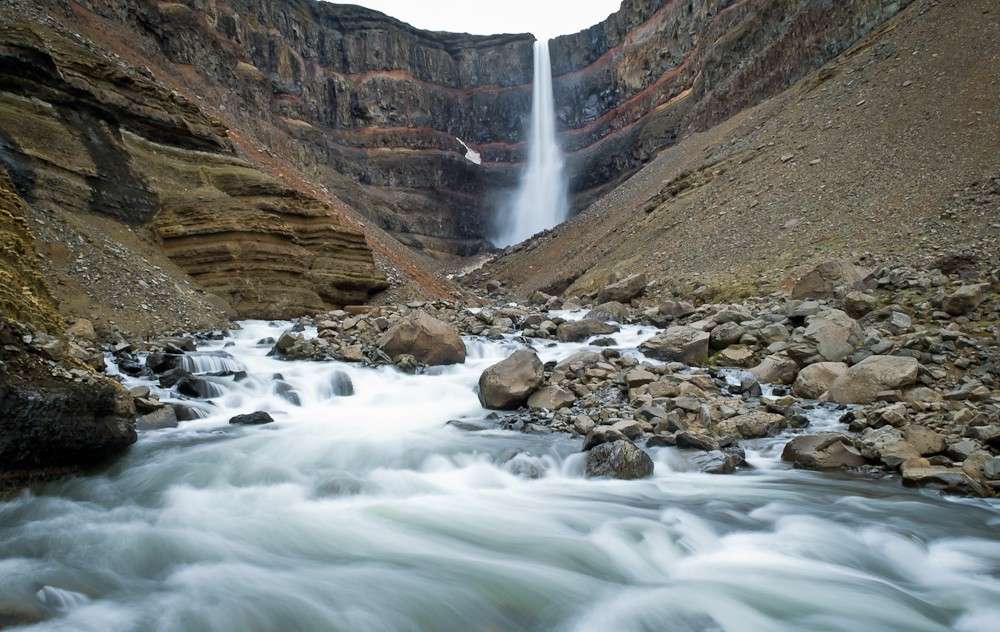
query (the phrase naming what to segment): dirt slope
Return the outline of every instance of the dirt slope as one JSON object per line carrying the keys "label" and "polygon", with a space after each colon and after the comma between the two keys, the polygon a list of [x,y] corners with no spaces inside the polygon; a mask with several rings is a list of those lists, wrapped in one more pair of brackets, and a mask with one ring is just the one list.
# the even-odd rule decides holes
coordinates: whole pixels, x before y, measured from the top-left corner
{"label": "dirt slope", "polygon": [[919,1],[837,59],[777,97],[706,132],[686,138],[571,221],[502,255],[473,276],[477,279],[497,278],[522,294],[541,288],[572,293],[594,289],[612,276],[646,270],[661,291],[704,283],[731,295],[774,287],[789,271],[809,262],[841,256],[874,260],[932,257],[941,251],[972,248],[988,259],[997,257],[1000,232],[1000,72],[1000,6],[991,0]]}

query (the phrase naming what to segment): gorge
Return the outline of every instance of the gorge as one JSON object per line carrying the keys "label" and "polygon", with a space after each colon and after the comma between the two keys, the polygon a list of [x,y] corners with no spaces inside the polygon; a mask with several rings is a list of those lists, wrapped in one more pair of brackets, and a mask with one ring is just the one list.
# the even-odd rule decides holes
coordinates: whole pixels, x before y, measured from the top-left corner
{"label": "gorge", "polygon": [[27,631],[525,630],[738,632],[884,630],[976,632],[993,628],[1000,614],[1000,111],[1000,11],[993,0],[630,0],[590,29],[554,37],[426,31],[364,6],[307,0],[0,0],[0,628]]}

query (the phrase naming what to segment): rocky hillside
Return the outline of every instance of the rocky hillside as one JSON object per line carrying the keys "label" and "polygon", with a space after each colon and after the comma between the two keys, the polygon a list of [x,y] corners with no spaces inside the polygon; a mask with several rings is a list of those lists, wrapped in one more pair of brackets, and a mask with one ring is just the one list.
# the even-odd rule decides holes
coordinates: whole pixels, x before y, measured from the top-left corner
{"label": "rocky hillside", "polygon": [[[387,286],[361,233],[345,223],[333,208],[274,179],[238,157],[224,127],[187,100],[156,82],[152,77],[102,53],[96,45],[49,24],[27,20],[0,24],[0,164],[11,174],[15,188],[37,214],[59,220],[68,216],[112,218],[122,225],[144,231],[174,265],[244,316],[278,317],[366,301],[371,294]],[[162,279],[145,279],[146,288]]]}
{"label": "rocky hillside", "polygon": [[[195,95],[236,133],[236,140],[297,171],[407,245],[436,257],[473,254],[486,248],[498,207],[514,187],[525,151],[523,140],[530,112],[532,35],[473,36],[421,31],[382,14],[355,6],[303,0],[153,2],[149,0],[92,0],[82,3],[47,0],[51,13],[187,94]],[[558,113],[579,208],[693,130],[703,129],[769,97],[840,52],[909,3],[904,0],[856,0],[831,4],[798,0],[627,0],[611,18],[579,34],[557,38],[551,45]],[[459,138],[482,154],[482,166],[466,160]]]}
{"label": "rocky hillside", "polygon": [[539,238],[514,248],[480,272],[479,280],[495,279],[524,296],[536,289],[574,294],[593,292],[613,278],[646,271],[658,296],[749,296],[776,289],[798,270],[829,258],[844,257],[872,264],[882,261],[931,262],[946,252],[967,250],[984,262],[995,261],[1000,247],[1000,110],[1000,83],[983,60],[1000,60],[1000,11],[988,0],[917,2],[843,54],[776,97],[705,132],[693,134],[659,154],[653,162],[570,221]]}

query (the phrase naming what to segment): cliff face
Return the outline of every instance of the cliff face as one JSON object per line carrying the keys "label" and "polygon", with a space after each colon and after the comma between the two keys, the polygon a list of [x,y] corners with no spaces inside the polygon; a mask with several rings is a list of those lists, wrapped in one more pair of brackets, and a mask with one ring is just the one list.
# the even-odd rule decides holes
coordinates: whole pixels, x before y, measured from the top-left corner
{"label": "cliff face", "polygon": [[[515,185],[524,153],[523,139],[530,114],[532,35],[475,36],[423,31],[376,12],[359,7],[308,0],[184,0],[170,3],[147,0],[44,0],[54,13],[139,67],[148,65],[160,81],[203,99],[199,105],[278,164],[287,163],[406,244],[433,254],[472,254],[485,247],[497,209]],[[910,2],[906,0],[626,0],[618,12],[586,31],[557,38],[551,44],[558,116],[578,210],[690,132],[705,129],[777,93],[840,52]],[[467,161],[459,137],[483,155],[482,166]]]}
{"label": "cliff face", "polygon": [[[470,254],[484,247],[497,198],[515,184],[522,137],[530,107],[533,38],[529,35],[475,36],[421,31],[382,14],[355,6],[303,0],[185,0],[183,4],[130,0],[96,0],[74,8],[74,19],[109,29],[127,27],[136,36],[128,43],[148,59],[165,61],[163,68],[190,93],[202,95],[230,125],[256,138],[278,158],[290,161],[349,205],[412,246],[445,253]],[[458,137],[483,153],[484,166],[469,163]]]}
{"label": "cliff face", "polygon": [[17,192],[33,207],[53,213],[97,213],[134,226],[149,228],[167,255],[205,288],[228,300],[241,315],[265,317],[288,316],[366,300],[371,292],[386,286],[362,234],[345,226],[332,208],[285,186],[238,158],[223,126],[193,104],[122,61],[109,58],[89,42],[35,22],[0,24],[0,164],[10,175]]}
{"label": "cliff face", "polygon": [[573,181],[570,189],[580,194],[579,207],[607,184],[619,182],[655,156],[656,152],[692,132],[702,130],[772,96],[843,51],[910,2],[904,0],[624,0],[621,9],[604,22],[579,33],[556,38],[551,45],[556,100]]}

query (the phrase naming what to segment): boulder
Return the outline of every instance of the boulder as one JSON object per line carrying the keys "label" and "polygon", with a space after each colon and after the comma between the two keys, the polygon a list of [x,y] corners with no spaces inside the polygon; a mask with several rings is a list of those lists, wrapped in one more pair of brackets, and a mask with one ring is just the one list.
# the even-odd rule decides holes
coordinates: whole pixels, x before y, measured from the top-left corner
{"label": "boulder", "polygon": [[863,466],[866,461],[850,436],[838,433],[820,433],[811,435],[803,435],[795,437],[785,445],[782,454],[782,460],[793,463],[795,467],[820,470]]}
{"label": "boulder", "polygon": [[870,275],[870,271],[864,269],[845,261],[829,261],[820,264],[806,273],[794,284],[791,295],[794,299],[817,298],[823,298],[832,296],[837,288],[855,289],[860,288],[866,278]]}
{"label": "boulder", "polygon": [[597,303],[603,303],[614,301],[624,303],[629,301],[639,295],[645,290],[647,283],[646,275],[642,272],[605,286],[599,290],[597,297]]}
{"label": "boulder", "polygon": [[710,345],[712,349],[723,349],[740,341],[745,332],[744,328],[734,321],[728,321],[717,326],[710,331]]}
{"label": "boulder", "polygon": [[620,440],[626,440],[627,438],[622,432],[614,428],[610,425],[600,425],[591,429],[587,434],[584,440],[583,451],[588,451],[597,446],[606,443],[614,442]]}
{"label": "boulder", "polygon": [[650,477],[653,473],[654,465],[652,459],[640,448],[630,441],[621,439],[616,441],[600,444],[588,451],[586,458],[586,474],[591,477],[607,477],[628,480],[632,480]]}
{"label": "boulder", "polygon": [[535,352],[525,349],[520,349],[504,360],[487,368],[481,375],[479,381],[479,400],[485,408],[506,410],[515,409],[523,405],[528,399],[542,384],[544,377],[544,366]]}
{"label": "boulder", "polygon": [[752,362],[754,354],[753,350],[743,345],[732,345],[719,352],[716,360],[718,364],[728,366],[745,367]]}
{"label": "boulder", "polygon": [[921,456],[916,448],[905,440],[901,431],[891,426],[884,426],[880,428],[867,428],[859,440],[869,457],[877,457],[887,466],[891,468],[898,468],[909,459]]}
{"label": "boulder", "polygon": [[349,375],[343,371],[337,370],[331,375],[329,383],[329,389],[328,393],[330,397],[346,397],[353,396],[355,392],[353,383]]}
{"label": "boulder", "polygon": [[682,431],[677,433],[676,438],[676,446],[679,448],[693,449],[705,451],[709,451],[719,449],[719,443],[713,438],[704,434],[687,431]]}
{"label": "boulder", "polygon": [[581,342],[595,335],[604,335],[618,332],[620,329],[618,326],[596,320],[588,319],[583,319],[578,321],[568,321],[563,323],[558,326],[556,334],[559,341],[564,342]]}
{"label": "boulder", "polygon": [[558,385],[548,385],[534,392],[528,399],[527,403],[529,408],[535,410],[539,410],[543,409],[552,411],[571,406],[576,400],[576,396],[570,391]]}
{"label": "boulder", "polygon": [[136,418],[136,429],[141,430],[151,430],[178,427],[178,419],[175,411],[173,407],[168,405],[164,405]]}
{"label": "boulder", "polygon": [[688,326],[671,326],[659,334],[647,340],[640,345],[640,350],[651,358],[667,361],[677,361],[689,364],[701,364],[707,360],[710,337],[708,333]]}
{"label": "boulder", "polygon": [[257,411],[252,413],[237,415],[229,419],[229,424],[238,425],[261,425],[274,422],[274,420],[268,412],[261,411]]}
{"label": "boulder", "polygon": [[956,316],[965,315],[979,306],[985,298],[985,294],[990,285],[985,283],[962,286],[952,293],[946,296],[942,304],[944,311],[951,315]]}
{"label": "boulder", "polygon": [[465,345],[458,332],[454,327],[439,320],[422,311],[418,311],[387,329],[379,342],[380,349],[396,362],[401,356],[408,355],[413,356],[417,362],[431,366],[464,363],[466,355]]}
{"label": "boulder", "polygon": [[917,424],[910,424],[903,429],[903,439],[914,448],[917,453],[922,456],[929,456],[942,453],[946,450],[947,446],[945,437],[939,433],[925,426]]}
{"label": "boulder", "polygon": [[787,425],[787,420],[783,415],[759,411],[729,418],[718,423],[716,427],[717,434],[725,436],[732,436],[744,439],[752,439],[777,436]]}
{"label": "boulder", "polygon": [[838,403],[871,403],[880,392],[903,388],[916,382],[919,366],[916,358],[897,356],[876,356],[866,358],[846,371],[834,381],[829,390],[831,399]]}
{"label": "boulder", "polygon": [[770,355],[765,358],[756,366],[750,369],[750,372],[759,382],[771,384],[792,384],[795,380],[799,370],[796,362],[790,358],[784,356],[774,355]]}
{"label": "boulder", "polygon": [[694,313],[696,309],[693,304],[683,301],[667,300],[660,304],[657,309],[659,314],[667,319],[675,319],[684,317]]}
{"label": "boulder", "polygon": [[689,462],[696,467],[702,472],[710,474],[730,474],[736,471],[737,468],[745,464],[745,454],[740,450],[735,450],[727,449],[725,450],[715,450],[697,453],[689,457]]}
{"label": "boulder", "polygon": [[843,301],[844,311],[853,318],[860,318],[878,307],[878,300],[872,295],[859,291],[852,291],[845,296]]}
{"label": "boulder", "polygon": [[599,305],[586,314],[585,319],[606,322],[611,321],[621,323],[627,322],[628,316],[628,308],[622,303],[615,301],[611,301]]}
{"label": "boulder", "polygon": [[796,396],[806,399],[818,399],[829,390],[835,380],[844,374],[849,367],[843,362],[820,362],[805,367],[799,373],[792,387]]}
{"label": "boulder", "polygon": [[224,392],[221,386],[203,377],[191,376],[185,376],[178,381],[175,386],[178,393],[190,397],[203,399],[207,399],[220,396]]}
{"label": "boulder", "polygon": [[825,361],[836,362],[842,361],[852,354],[864,339],[863,331],[858,323],[846,313],[840,310],[828,309],[811,316],[808,320],[808,325],[804,333],[805,338],[815,343],[818,353]]}
{"label": "boulder", "polygon": [[949,493],[964,495],[986,496],[990,494],[987,488],[981,483],[971,477],[960,468],[930,465],[926,459],[918,458],[907,461],[901,468],[902,480],[904,485],[934,489]]}

